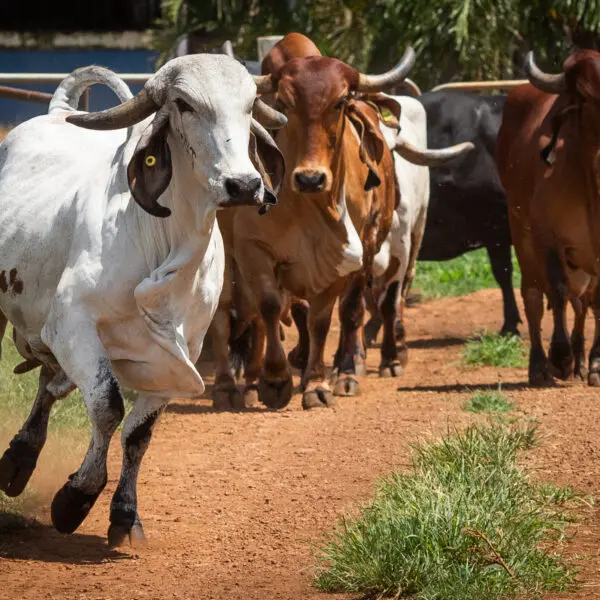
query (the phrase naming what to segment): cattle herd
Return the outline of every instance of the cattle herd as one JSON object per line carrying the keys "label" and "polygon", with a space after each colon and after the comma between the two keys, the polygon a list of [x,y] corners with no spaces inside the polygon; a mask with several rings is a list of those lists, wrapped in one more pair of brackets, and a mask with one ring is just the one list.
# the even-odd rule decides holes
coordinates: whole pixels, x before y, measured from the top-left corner
{"label": "cattle herd", "polygon": [[[108,444],[124,416],[123,390],[134,390],[138,397],[124,424],[122,473],[110,506],[109,546],[145,542],[137,507],[137,476],[154,426],[170,398],[200,398],[205,389],[196,364],[209,329],[216,369],[213,401],[217,409],[241,409],[259,402],[274,410],[286,407],[292,396],[292,367],[302,370],[303,408],[332,407],[335,396],[358,395],[367,348],[382,328],[380,377],[400,377],[407,360],[404,308],[418,259],[442,261],[485,246],[505,301],[502,332],[517,334],[520,321],[512,286],[511,233],[522,272],[522,291],[531,342],[529,380],[533,386],[584,373],[583,325],[589,305],[600,324],[600,296],[595,284],[600,258],[600,114],[600,53],[573,51],[558,76],[541,72],[530,53],[524,67],[531,83],[515,88],[506,98],[430,92],[419,99],[383,93],[401,84],[416,60],[410,47],[394,68],[381,75],[363,74],[338,59],[323,56],[306,36],[291,33],[275,45],[254,74],[230,53],[175,56],[156,72],[135,98],[119,76],[101,67],[78,68],[59,85],[46,113],[14,128],[0,146],[0,332],[11,322],[14,342],[23,359],[15,374],[40,368],[38,393],[28,418],[0,460],[0,489],[11,497],[23,492],[43,447],[52,404],[79,387],[92,423],[91,441],[82,464],[55,495],[51,511],[54,527],[69,534],[82,523],[106,484]],[[122,104],[96,114],[76,110],[84,89],[99,83],[112,87]],[[331,376],[326,375],[324,350],[335,304],[339,304],[340,336]],[[540,326],[545,295],[553,312],[554,330],[548,359],[543,351]],[[599,327],[589,358],[589,385],[600,385]],[[299,344],[286,356],[281,325],[295,322]],[[567,300],[577,315],[571,338],[566,329]]]}

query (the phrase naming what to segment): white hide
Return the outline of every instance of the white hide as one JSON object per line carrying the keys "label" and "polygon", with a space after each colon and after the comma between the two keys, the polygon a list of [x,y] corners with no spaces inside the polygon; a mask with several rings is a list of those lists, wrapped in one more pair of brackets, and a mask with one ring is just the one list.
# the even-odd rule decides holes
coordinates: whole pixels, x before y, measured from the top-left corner
{"label": "white hide", "polygon": [[[400,202],[395,214],[390,234],[375,258],[374,267],[374,276],[381,277],[386,270],[392,255],[399,259],[400,266],[395,275],[387,283],[398,281],[402,285],[408,270],[411,253],[418,252],[423,237],[430,194],[429,168],[410,163],[393,151],[396,181],[400,191]],[[413,98],[404,96],[389,96],[399,103],[401,107],[400,132],[403,138],[418,148],[427,149],[427,129],[425,109],[419,101]],[[395,148],[397,131],[380,123],[380,127],[390,149]],[[383,299],[386,290],[383,290],[378,302]],[[397,297],[399,302],[401,298],[400,292]],[[413,248],[414,243],[417,247]]]}
{"label": "white hide", "polygon": [[[170,112],[169,142],[173,169],[171,182],[158,201],[173,212],[165,220],[148,215],[132,198],[125,171],[142,131],[154,116],[126,130],[92,131],[64,122],[74,99],[57,95],[51,114],[34,118],[13,129],[0,146],[0,271],[16,271],[23,293],[15,293],[14,285],[0,295],[0,309],[42,362],[57,360],[73,383],[88,388],[97,374],[98,361],[107,358],[123,387],[162,397],[197,397],[204,392],[204,384],[194,365],[219,299],[223,281],[224,255],[222,238],[215,219],[218,204],[227,196],[222,184],[227,177],[260,177],[248,157],[249,128],[256,88],[249,73],[235,61],[222,55],[197,55],[178,58],[179,72],[174,81],[160,82],[161,70],[154,78],[166,88],[163,104]],[[172,101],[177,97],[185,98],[194,108],[194,115],[178,113]]]}

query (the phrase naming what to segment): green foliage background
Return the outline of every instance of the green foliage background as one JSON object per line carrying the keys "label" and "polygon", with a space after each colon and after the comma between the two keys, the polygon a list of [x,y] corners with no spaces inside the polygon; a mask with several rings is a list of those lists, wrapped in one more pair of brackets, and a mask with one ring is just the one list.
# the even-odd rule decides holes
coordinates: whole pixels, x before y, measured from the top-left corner
{"label": "green foliage background", "polygon": [[600,2],[596,0],[164,0],[162,18],[155,31],[156,46],[165,54],[182,34],[192,34],[198,48],[205,50],[214,48],[231,38],[238,54],[249,59],[256,58],[256,36],[298,31],[311,37],[325,54],[335,56],[364,71],[380,71],[393,65],[409,43],[418,51],[418,62],[410,77],[427,90],[437,83],[460,79],[484,79],[521,77],[520,67],[525,52],[534,48],[540,64],[550,70],[559,70],[572,44],[584,47],[598,47],[600,35]]}

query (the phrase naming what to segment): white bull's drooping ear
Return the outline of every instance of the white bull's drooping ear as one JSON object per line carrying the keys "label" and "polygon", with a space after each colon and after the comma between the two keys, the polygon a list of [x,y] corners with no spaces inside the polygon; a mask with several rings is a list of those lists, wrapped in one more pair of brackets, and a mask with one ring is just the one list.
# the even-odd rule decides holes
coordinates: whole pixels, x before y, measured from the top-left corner
{"label": "white bull's drooping ear", "polygon": [[250,156],[255,166],[258,170],[263,180],[265,188],[265,205],[273,205],[277,203],[277,197],[280,191],[283,181],[285,173],[285,161],[281,152],[272,137],[260,123],[252,118],[251,131]]}
{"label": "white bull's drooping ear", "polygon": [[169,125],[169,111],[163,107],[144,131],[141,136],[127,168],[128,183],[132,194],[135,200],[145,211],[154,216],[163,218],[171,215],[171,210],[159,204],[158,199],[166,189],[171,181],[172,173],[171,153],[167,140],[167,136]]}

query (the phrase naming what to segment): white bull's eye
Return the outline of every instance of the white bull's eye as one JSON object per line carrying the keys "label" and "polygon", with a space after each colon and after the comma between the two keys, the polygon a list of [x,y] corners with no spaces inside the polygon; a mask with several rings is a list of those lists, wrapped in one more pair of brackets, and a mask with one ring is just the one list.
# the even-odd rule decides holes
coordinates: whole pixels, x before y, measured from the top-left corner
{"label": "white bull's eye", "polygon": [[181,113],[189,112],[193,112],[193,110],[191,106],[181,98],[176,98],[175,103],[178,109]]}

